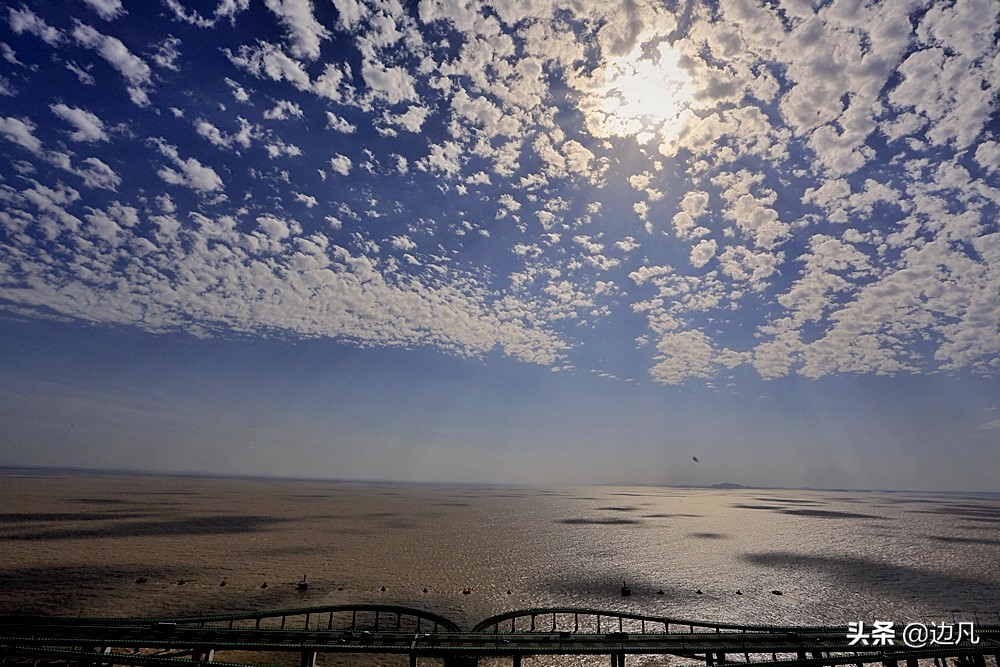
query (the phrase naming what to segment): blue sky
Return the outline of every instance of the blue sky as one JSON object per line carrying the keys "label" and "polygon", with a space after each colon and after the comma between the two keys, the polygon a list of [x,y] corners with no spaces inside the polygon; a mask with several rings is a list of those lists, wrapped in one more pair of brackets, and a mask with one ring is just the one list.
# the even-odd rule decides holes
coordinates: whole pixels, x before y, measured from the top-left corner
{"label": "blue sky", "polygon": [[9,4],[0,16],[0,388],[0,463],[394,479],[535,482],[743,483],[796,486],[997,490],[1000,467],[1000,143],[998,13],[995,1],[676,3],[222,0],[217,3],[69,0]]}

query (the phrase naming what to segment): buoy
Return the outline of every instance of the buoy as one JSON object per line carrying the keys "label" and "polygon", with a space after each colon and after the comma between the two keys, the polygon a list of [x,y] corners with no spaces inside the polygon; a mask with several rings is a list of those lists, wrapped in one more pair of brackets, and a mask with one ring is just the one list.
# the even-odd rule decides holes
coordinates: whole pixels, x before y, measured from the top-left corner
{"label": "buoy", "polygon": [[306,579],[306,575],[304,573],[302,580],[297,583],[297,590],[302,591],[306,591],[309,585]]}
{"label": "buoy", "polygon": [[741,590],[737,590],[736,593],[736,595],[743,595],[742,591]]}
{"label": "buoy", "polygon": [[178,585],[184,585],[186,582],[186,580],[184,579],[180,579],[175,583]]}
{"label": "buoy", "polygon": [[704,593],[699,589],[695,592],[700,595]]}
{"label": "buoy", "polygon": [[466,587],[462,592],[463,594],[468,595],[472,592],[470,588]]}
{"label": "buoy", "polygon": [[140,578],[136,578],[134,583],[139,584],[145,583],[149,580],[148,579],[144,577],[138,577]]}
{"label": "buoy", "polygon": [[777,590],[773,590],[770,592],[774,595],[781,595],[783,594],[782,591],[775,589]]}
{"label": "buoy", "polygon": [[386,587],[384,586],[383,585],[380,589],[380,592],[384,592],[386,591]]}
{"label": "buoy", "polygon": [[262,589],[266,589],[268,586],[267,582],[263,582],[260,587]]}
{"label": "buoy", "polygon": [[664,595],[664,591],[661,589],[660,588],[657,592],[657,595]]}
{"label": "buoy", "polygon": [[227,585],[225,578],[223,578],[223,579],[218,585],[218,586],[223,587]]}
{"label": "buoy", "polygon": [[423,593],[427,593],[428,591],[427,587],[423,588]]}

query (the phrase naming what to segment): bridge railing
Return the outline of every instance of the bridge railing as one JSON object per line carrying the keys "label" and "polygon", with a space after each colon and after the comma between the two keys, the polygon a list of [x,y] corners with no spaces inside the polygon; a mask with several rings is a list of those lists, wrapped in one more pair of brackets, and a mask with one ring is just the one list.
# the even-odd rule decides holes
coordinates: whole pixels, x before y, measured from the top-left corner
{"label": "bridge railing", "polygon": [[[715,623],[602,609],[563,607],[548,607],[510,611],[487,618],[476,625],[472,631],[496,634],[511,632],[590,632],[595,633],[624,632],[640,634],[701,633],[759,633],[784,632],[786,628],[772,625]],[[804,632],[847,632],[847,626],[811,626],[798,628]]]}

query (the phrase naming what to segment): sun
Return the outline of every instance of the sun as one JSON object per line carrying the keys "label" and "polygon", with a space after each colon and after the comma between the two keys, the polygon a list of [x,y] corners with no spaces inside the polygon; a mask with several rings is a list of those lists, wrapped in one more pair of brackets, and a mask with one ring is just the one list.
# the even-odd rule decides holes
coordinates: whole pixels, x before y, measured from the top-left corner
{"label": "sun", "polygon": [[692,100],[695,91],[691,75],[680,66],[680,52],[667,42],[661,42],[653,53],[644,53],[640,44],[627,55],[609,59],[603,66],[594,72],[580,105],[592,134],[598,137],[625,136],[636,137],[642,144],[656,137],[662,140],[675,135],[680,129],[679,116]]}

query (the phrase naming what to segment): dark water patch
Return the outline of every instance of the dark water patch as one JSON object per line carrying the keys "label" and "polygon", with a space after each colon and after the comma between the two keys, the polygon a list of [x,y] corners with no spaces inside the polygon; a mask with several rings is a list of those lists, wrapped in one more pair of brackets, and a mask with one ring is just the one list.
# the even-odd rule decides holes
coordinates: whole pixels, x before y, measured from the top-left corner
{"label": "dark water patch", "polygon": [[883,520],[886,518],[877,515],[831,510],[807,509],[790,508],[786,506],[756,505],[750,504],[735,504],[731,506],[735,508],[758,510],[765,510],[783,514],[819,518],[850,519],[874,519]]}
{"label": "dark water patch", "polygon": [[[258,550],[253,553],[263,557],[298,556],[305,556],[319,554],[330,554],[335,548],[329,545],[301,545],[295,546],[291,545],[289,546],[277,547]],[[345,531],[336,531],[330,534],[333,537]]]}
{"label": "dark water patch", "polygon": [[688,537],[700,539],[730,539],[729,535],[723,533],[707,532],[693,532],[685,534]]}
{"label": "dark water patch", "polygon": [[[131,491],[127,492],[127,495],[132,496],[198,496],[203,494],[194,491],[180,490],[160,490],[158,491]],[[83,499],[83,501],[89,502],[89,499]]]}
{"label": "dark water patch", "polygon": [[453,507],[470,507],[473,505],[471,503],[459,501],[443,501],[442,502],[432,503],[436,506]]}
{"label": "dark water patch", "polygon": [[1000,522],[1000,508],[977,508],[946,506],[942,506],[936,509],[927,509],[911,510],[911,513],[918,514],[936,514],[957,517],[970,521],[993,522]]}
{"label": "dark water patch", "polygon": [[942,506],[937,511],[947,514],[956,514],[967,517],[975,517],[995,519],[1000,519],[1000,506],[992,505],[968,504],[949,504],[951,505]]}
{"label": "dark water patch", "polygon": [[275,517],[236,515],[220,515],[205,517],[192,517],[168,520],[124,522],[106,526],[96,527],[56,529],[8,534],[0,538],[6,540],[54,540],[88,538],[187,536],[243,533],[260,531],[289,520]]}
{"label": "dark water patch", "polygon": [[378,530],[391,529],[412,528],[418,525],[405,515],[397,512],[371,512],[357,515],[357,517],[371,524],[371,527]]}
{"label": "dark water patch", "polygon": [[918,498],[887,498],[885,502],[896,504],[940,504],[944,501],[934,499]]}
{"label": "dark water patch", "polygon": [[926,536],[930,539],[945,543],[972,544],[979,544],[996,546],[1000,546],[1000,539],[990,538],[966,537],[935,536]]}
{"label": "dark water patch", "polygon": [[758,497],[752,499],[764,502],[770,502],[794,504],[802,504],[821,505],[826,504],[825,502],[808,499],[794,499],[770,497]]}
{"label": "dark water patch", "polygon": [[[754,554],[746,554],[740,558],[753,565],[788,571],[793,577],[797,570],[812,570],[828,577],[842,586],[869,594],[873,592],[881,596],[903,598],[915,597],[938,602],[946,600],[967,605],[986,601],[993,605],[997,602],[994,582],[973,577],[934,571],[872,559],[849,556],[816,556],[782,552],[769,552]],[[978,601],[973,598],[978,595],[994,596]]]}
{"label": "dark water patch", "polygon": [[149,514],[132,512],[126,513],[102,512],[47,512],[41,513],[18,512],[14,513],[0,513],[0,523],[42,523],[51,522],[98,521],[131,519],[145,517]]}
{"label": "dark water patch", "polygon": [[640,524],[641,522],[635,519],[617,518],[570,518],[566,519],[557,520],[556,523],[572,525],[623,525]]}
{"label": "dark water patch", "polygon": [[[107,565],[67,565],[63,566],[27,567],[0,571],[0,613],[11,615],[65,615],[78,613],[75,604],[85,604],[87,599],[94,598],[99,599],[111,595],[110,590],[124,590],[147,584],[157,585],[168,582],[172,584],[182,577],[191,577],[194,573],[189,570],[170,566],[159,566],[155,567],[132,565],[111,566]],[[141,579],[147,580],[142,585],[135,582]]]}
{"label": "dark water patch", "polygon": [[954,528],[977,532],[988,532],[995,535],[997,529],[988,525],[984,525],[984,521],[979,523],[955,523]]}
{"label": "dark water patch", "polygon": [[685,518],[700,518],[704,515],[681,513],[652,513],[650,514],[641,515],[645,518],[678,518],[676,517]]}
{"label": "dark water patch", "polygon": [[851,512],[828,510],[804,509],[782,509],[780,513],[791,515],[821,518],[863,519],[869,519],[884,520],[887,518],[881,516],[868,514]]}
{"label": "dark water patch", "polygon": [[72,498],[67,501],[73,503],[97,505],[122,505],[129,504],[129,501],[117,498]]}
{"label": "dark water patch", "polygon": [[630,512],[638,511],[639,507],[629,506],[606,506],[600,507],[594,509],[601,511]]}

